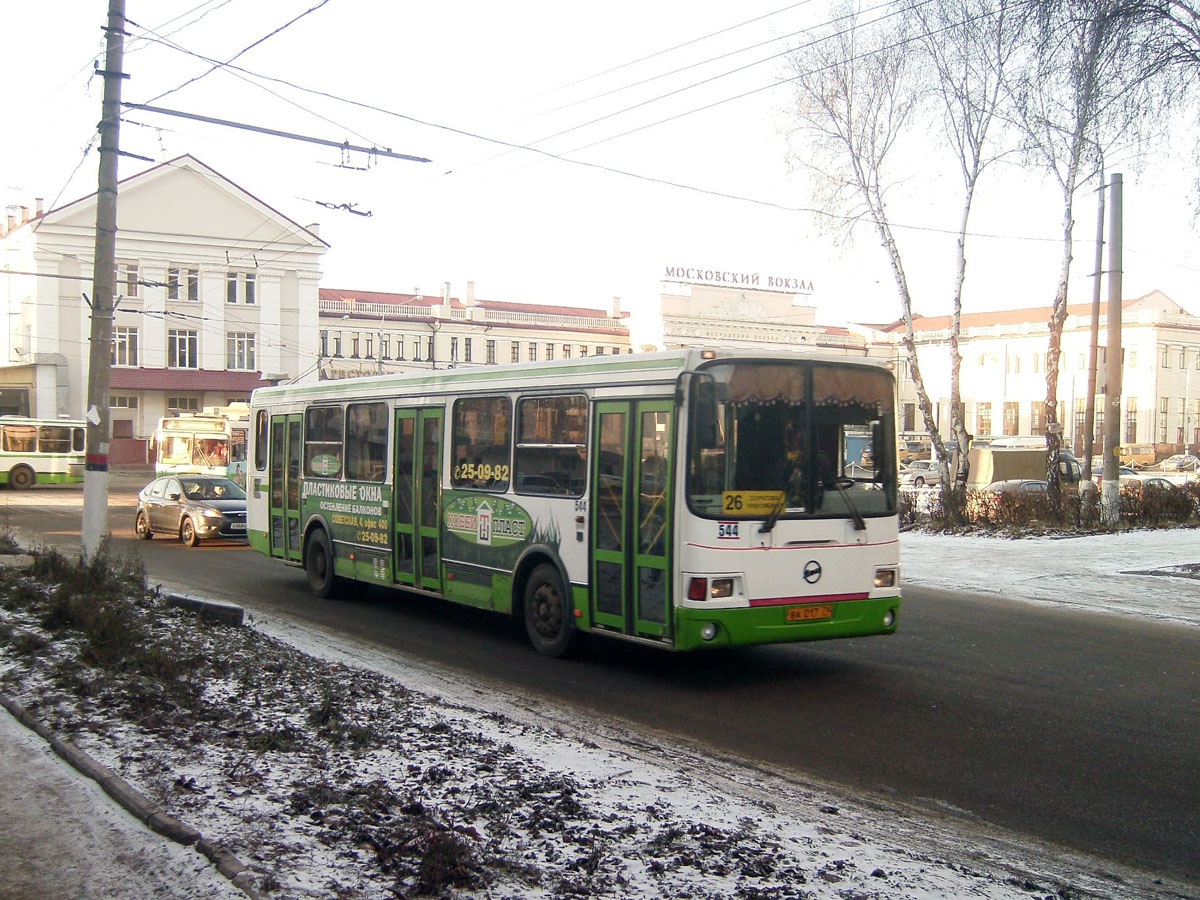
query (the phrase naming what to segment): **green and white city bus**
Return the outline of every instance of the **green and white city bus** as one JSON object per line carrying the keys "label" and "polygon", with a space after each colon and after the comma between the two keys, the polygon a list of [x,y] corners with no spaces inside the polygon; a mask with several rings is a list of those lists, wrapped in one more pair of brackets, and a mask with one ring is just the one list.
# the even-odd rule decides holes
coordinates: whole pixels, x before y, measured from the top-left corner
{"label": "green and white city bus", "polygon": [[86,465],[86,424],[83,420],[43,419],[8,415],[0,417],[0,483],[16,489],[25,489],[37,484],[83,482]]}
{"label": "green and white city bus", "polygon": [[[678,650],[887,634],[896,630],[900,604],[893,375],[885,366],[862,359],[692,349],[347,379],[258,389],[251,400],[248,527],[252,546],[265,555],[305,569],[311,590],[322,598],[368,584],[400,588],[519,617],[537,651],[562,656],[582,631]],[[864,465],[862,435],[870,435],[869,465]]]}

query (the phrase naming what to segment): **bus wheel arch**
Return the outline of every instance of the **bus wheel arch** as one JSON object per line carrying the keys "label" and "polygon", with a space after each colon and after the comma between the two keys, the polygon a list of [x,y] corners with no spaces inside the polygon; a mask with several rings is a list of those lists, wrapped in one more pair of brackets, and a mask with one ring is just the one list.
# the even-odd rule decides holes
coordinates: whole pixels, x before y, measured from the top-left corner
{"label": "bus wheel arch", "polygon": [[33,469],[25,465],[17,465],[9,472],[8,481],[9,486],[14,489],[27,489],[33,486],[36,482],[36,474]]}
{"label": "bus wheel arch", "polygon": [[552,657],[569,656],[578,635],[574,620],[574,612],[570,591],[559,567],[547,557],[537,557],[529,560],[521,570],[522,576],[517,580],[519,604],[514,603],[514,609],[518,610],[528,636],[535,649],[541,654]]}
{"label": "bus wheel arch", "polygon": [[335,559],[329,533],[323,526],[317,525],[309,530],[304,541],[303,562],[310,590],[316,596],[323,599],[330,599],[339,595],[341,587],[341,580],[335,573]]}

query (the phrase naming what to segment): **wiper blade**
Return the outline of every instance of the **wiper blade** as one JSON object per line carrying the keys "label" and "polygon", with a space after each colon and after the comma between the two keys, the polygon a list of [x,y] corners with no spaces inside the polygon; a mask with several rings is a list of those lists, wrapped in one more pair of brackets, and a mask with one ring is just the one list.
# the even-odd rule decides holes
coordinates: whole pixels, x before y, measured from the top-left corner
{"label": "wiper blade", "polygon": [[760,533],[768,533],[772,531],[781,515],[787,510],[787,487],[798,465],[798,459],[790,459],[785,469],[779,493],[780,497],[779,502],[775,508],[760,527]]}
{"label": "wiper blade", "polygon": [[855,484],[854,480],[846,477],[832,479],[824,483],[825,488],[835,487],[843,499],[852,516],[856,530],[861,531],[866,530],[866,522],[854,503],[847,488]]}

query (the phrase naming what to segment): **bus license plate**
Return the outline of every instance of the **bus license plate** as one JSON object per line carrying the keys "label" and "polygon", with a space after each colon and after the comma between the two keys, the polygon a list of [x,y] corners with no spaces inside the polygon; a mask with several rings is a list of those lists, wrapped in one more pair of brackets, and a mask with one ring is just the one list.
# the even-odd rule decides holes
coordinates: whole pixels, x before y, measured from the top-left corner
{"label": "bus license plate", "polygon": [[231,525],[231,530],[236,531],[247,531],[247,523],[243,522],[232,522]]}
{"label": "bus license plate", "polygon": [[786,620],[790,622],[815,620],[833,617],[833,606],[828,604],[791,607],[786,610]]}

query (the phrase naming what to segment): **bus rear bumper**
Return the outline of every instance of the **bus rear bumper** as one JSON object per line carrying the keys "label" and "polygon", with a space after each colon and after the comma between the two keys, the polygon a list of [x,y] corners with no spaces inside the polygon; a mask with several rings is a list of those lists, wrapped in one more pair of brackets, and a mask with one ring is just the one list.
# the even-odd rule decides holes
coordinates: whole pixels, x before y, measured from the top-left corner
{"label": "bus rear bumper", "polygon": [[838,601],[833,603],[708,610],[701,607],[678,607],[675,612],[676,635],[674,645],[677,650],[691,650],[729,646],[793,642],[893,634],[897,628],[902,597],[896,596]]}

